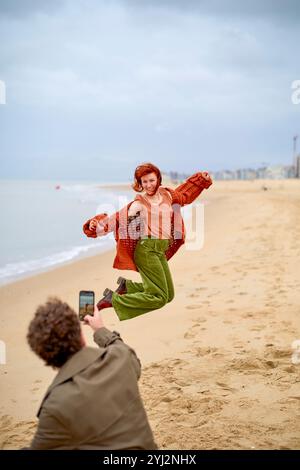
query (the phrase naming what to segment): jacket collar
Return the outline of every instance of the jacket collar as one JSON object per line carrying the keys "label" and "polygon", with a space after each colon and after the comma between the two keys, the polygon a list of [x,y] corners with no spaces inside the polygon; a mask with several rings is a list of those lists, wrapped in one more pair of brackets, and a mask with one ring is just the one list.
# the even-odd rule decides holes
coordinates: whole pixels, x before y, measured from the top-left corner
{"label": "jacket collar", "polygon": [[105,353],[105,349],[100,347],[98,349],[90,347],[84,347],[72,356],[67,361],[59,370],[53,381],[48,388],[39,408],[37,415],[38,417],[44,402],[50,394],[53,389],[57,386],[68,380],[72,377],[80,372],[85,369],[97,359],[101,357]]}

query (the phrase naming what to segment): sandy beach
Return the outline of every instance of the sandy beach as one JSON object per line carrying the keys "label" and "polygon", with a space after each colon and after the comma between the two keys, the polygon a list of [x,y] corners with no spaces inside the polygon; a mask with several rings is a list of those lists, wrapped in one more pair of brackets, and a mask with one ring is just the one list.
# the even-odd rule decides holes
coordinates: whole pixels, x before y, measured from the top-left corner
{"label": "sandy beach", "polygon": [[[300,339],[300,238],[300,180],[216,181],[208,191],[204,191],[197,201],[205,203],[205,237],[203,249],[195,251],[182,247],[170,262],[176,292],[175,299],[164,308],[130,321],[119,322],[112,309],[105,310],[103,316],[107,327],[119,331],[125,341],[135,349],[143,364],[140,388],[158,446],[163,449],[300,449],[300,365],[293,365],[291,361],[293,340]],[[35,416],[41,400],[56,371],[48,368],[30,351],[26,341],[27,328],[36,307],[50,296],[56,295],[78,310],[78,292],[82,289],[94,290],[100,299],[105,287],[116,288],[116,280],[119,275],[139,281],[139,273],[113,270],[112,265],[115,251],[110,252],[78,261],[0,288],[1,322],[0,340],[6,344],[7,363],[0,365],[1,402],[0,407],[0,449],[16,449],[29,444],[37,423]],[[89,345],[93,344],[91,331],[84,326]],[[264,184],[269,190],[262,190]]]}

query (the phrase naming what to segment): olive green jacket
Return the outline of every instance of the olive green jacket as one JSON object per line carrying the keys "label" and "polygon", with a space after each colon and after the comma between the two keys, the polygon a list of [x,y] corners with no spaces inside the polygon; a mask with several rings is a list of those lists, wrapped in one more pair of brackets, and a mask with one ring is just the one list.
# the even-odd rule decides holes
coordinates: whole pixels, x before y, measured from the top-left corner
{"label": "olive green jacket", "polygon": [[32,441],[30,449],[148,449],[157,449],[138,388],[138,381],[141,371],[140,361],[133,350],[124,343],[117,332],[112,332],[103,327],[95,332],[94,339],[100,349],[84,347],[70,358],[61,368],[54,380],[48,389],[38,412],[39,422],[37,431]]}

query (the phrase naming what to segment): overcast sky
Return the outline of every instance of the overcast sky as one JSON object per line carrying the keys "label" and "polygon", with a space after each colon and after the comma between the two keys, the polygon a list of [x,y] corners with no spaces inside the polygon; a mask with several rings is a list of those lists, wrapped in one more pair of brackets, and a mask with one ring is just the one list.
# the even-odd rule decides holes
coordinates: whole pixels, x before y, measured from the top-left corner
{"label": "overcast sky", "polygon": [[164,171],[173,170],[187,173],[202,170],[234,169],[240,167],[257,167],[263,164],[290,164],[292,160],[292,137],[300,131],[300,105],[292,104],[292,82],[300,79],[299,45],[300,41],[300,2],[296,0],[218,0],[102,0],[0,0],[0,79],[6,84],[6,104],[0,104],[0,177],[109,180],[121,181],[130,178],[136,165],[150,160]]}

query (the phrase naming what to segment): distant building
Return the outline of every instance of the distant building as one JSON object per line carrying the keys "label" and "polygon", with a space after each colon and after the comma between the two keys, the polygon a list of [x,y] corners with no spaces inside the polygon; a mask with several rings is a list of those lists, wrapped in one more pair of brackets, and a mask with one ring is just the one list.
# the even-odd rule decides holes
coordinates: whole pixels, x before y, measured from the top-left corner
{"label": "distant building", "polygon": [[266,174],[267,176],[267,167],[261,167],[256,170],[258,180],[259,179],[265,179],[267,178]]}
{"label": "distant building", "polygon": [[248,168],[244,169],[237,170],[238,176],[239,174],[238,179],[248,180],[252,180],[256,178],[257,178],[257,174],[255,170]]}
{"label": "distant building", "polygon": [[300,153],[296,158],[295,176],[296,178],[300,178]]}
{"label": "distant building", "polygon": [[267,168],[266,175],[267,179],[283,179],[284,177],[284,167],[280,165],[272,165]]}
{"label": "distant building", "polygon": [[[213,180],[243,180],[266,179],[275,179],[300,178],[300,153],[295,159],[295,165],[273,165],[261,167],[257,169],[249,168],[242,168],[234,170],[230,170],[208,171]],[[190,175],[172,171],[167,174],[164,174],[164,184],[166,183],[165,178],[170,180],[172,184],[180,184],[187,179]]]}
{"label": "distant building", "polygon": [[176,171],[171,171],[167,173],[163,173],[163,177],[164,183],[165,185],[168,181],[168,184],[178,185],[182,183],[190,176],[192,176],[189,174],[179,173]]}

